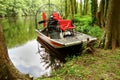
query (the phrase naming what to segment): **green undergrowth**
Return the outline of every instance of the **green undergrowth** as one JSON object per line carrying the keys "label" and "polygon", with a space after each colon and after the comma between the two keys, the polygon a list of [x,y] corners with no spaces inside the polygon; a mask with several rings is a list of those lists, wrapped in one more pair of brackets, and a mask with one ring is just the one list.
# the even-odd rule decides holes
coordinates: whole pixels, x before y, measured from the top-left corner
{"label": "green undergrowth", "polygon": [[83,54],[80,56],[74,57],[71,59],[68,58],[66,63],[65,63],[63,67],[59,68],[57,71],[53,71],[52,75],[50,76],[52,77],[46,78],[42,78],[42,77],[36,80],[120,80],[120,49],[113,53],[109,50],[107,50],[95,49],[97,50],[93,53],[95,54]]}
{"label": "green undergrowth", "polygon": [[94,26],[92,25],[91,16],[88,15],[84,16],[78,17],[78,15],[75,15],[75,19],[74,17],[73,21],[76,27],[76,30],[83,33],[90,35],[94,37],[97,37],[99,40],[103,34],[102,30],[99,26],[95,25]]}

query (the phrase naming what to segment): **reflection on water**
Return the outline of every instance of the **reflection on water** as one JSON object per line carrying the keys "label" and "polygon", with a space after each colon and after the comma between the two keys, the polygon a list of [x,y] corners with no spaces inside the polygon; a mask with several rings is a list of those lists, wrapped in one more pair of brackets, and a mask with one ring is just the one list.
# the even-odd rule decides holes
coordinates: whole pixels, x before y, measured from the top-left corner
{"label": "reflection on water", "polygon": [[[8,48],[9,55],[13,63],[20,71],[24,73],[28,73],[34,76],[35,77],[39,77],[39,76],[44,74],[51,75],[49,74],[51,69],[49,67],[46,71],[45,69],[43,65],[44,65],[44,63],[40,63],[41,59],[40,61],[40,56],[41,55],[37,54],[38,49],[37,51],[38,47],[38,44],[36,40],[31,40],[33,41],[30,41],[25,44],[21,46],[9,49]],[[44,48],[41,48],[42,51],[44,51]]]}
{"label": "reflection on water", "polygon": [[34,39],[36,37],[35,28],[35,24],[34,17],[21,17],[19,18],[7,18],[0,20],[0,22],[2,25],[4,33],[6,40],[6,41],[8,48],[12,48],[12,47],[20,45],[25,43],[29,40]]}
{"label": "reflection on water", "polygon": [[[0,19],[0,22],[2,25],[5,37],[7,46],[8,47],[8,51],[10,58],[13,63],[20,71],[24,73],[28,73],[35,77],[39,77],[41,75],[49,72],[50,71],[50,67],[48,70],[44,70],[46,69],[42,66],[44,64],[39,62],[41,62],[40,55],[38,54],[36,54],[38,48],[38,44],[36,40],[35,24],[34,17],[21,17],[19,18],[10,18]],[[43,52],[44,54],[44,49]]]}

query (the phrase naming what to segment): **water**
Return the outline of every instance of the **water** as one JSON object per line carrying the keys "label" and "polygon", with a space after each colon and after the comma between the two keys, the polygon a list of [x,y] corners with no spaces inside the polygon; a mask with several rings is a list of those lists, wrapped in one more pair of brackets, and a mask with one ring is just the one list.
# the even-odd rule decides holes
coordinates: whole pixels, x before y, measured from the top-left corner
{"label": "water", "polygon": [[[35,30],[35,28],[34,17],[22,17],[18,18],[9,18],[1,19],[0,22],[2,24],[5,37],[8,49],[8,53],[11,60],[17,69],[23,73],[28,74],[29,74],[34,77],[39,77],[44,74],[50,75],[51,70],[50,68],[46,69],[45,70],[45,66],[42,66],[46,63],[41,63],[40,55],[37,53],[38,49],[38,44],[39,44],[36,40],[36,35],[37,37]],[[44,54],[45,52],[44,48],[39,48],[43,51],[42,52],[40,52]]]}
{"label": "water", "polygon": [[[15,48],[8,49],[10,59],[11,59],[13,63],[17,68],[19,70],[24,73],[29,74],[35,77],[38,77],[44,74],[50,75],[49,72],[50,72],[50,68],[49,68],[46,70],[44,66],[43,67],[44,63],[41,63],[41,61],[39,53],[37,53],[38,49],[38,42],[36,40],[32,40],[30,41],[29,41],[26,43],[18,47],[13,47]],[[42,47],[41,49],[43,52],[44,54],[44,50]]]}

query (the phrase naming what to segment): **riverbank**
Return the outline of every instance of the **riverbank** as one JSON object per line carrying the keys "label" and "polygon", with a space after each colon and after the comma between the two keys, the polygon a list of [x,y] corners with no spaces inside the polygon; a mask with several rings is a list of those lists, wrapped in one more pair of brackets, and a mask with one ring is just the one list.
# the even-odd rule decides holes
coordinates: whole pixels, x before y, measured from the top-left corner
{"label": "riverbank", "polygon": [[112,53],[111,50],[109,50],[95,49],[97,50],[93,53],[95,54],[82,54],[81,56],[73,57],[74,58],[69,58],[67,59],[67,63],[65,63],[63,67],[62,67],[56,71],[53,71],[52,76],[48,78],[40,78],[36,80],[120,80],[120,75],[119,77],[120,73],[120,49],[117,49],[116,52]]}

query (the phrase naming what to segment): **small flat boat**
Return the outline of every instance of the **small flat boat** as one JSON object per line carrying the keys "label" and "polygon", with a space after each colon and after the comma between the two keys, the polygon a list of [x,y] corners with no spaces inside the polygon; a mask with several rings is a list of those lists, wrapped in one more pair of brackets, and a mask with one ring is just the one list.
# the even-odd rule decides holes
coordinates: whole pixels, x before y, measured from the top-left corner
{"label": "small flat boat", "polygon": [[50,16],[49,20],[46,20],[45,12],[42,13],[43,21],[38,22],[41,23],[43,23],[44,27],[43,30],[36,29],[36,30],[38,34],[37,40],[42,44],[45,46],[46,43],[48,45],[55,49],[59,49],[64,50],[65,47],[65,49],[68,48],[68,50],[72,49],[71,53],[72,52],[78,52],[80,49],[81,44],[88,41],[86,40],[89,39],[89,41],[94,41],[97,39],[95,38],[90,36],[82,33],[78,32],[75,31],[75,27],[72,22],[71,20],[63,20],[59,14],[60,13],[54,12],[50,15]]}
{"label": "small flat boat", "polygon": [[82,44],[87,42],[88,38],[90,42],[91,41],[95,41],[98,39],[93,37],[92,37],[86,34],[78,32],[75,30],[76,26],[74,26],[73,22],[72,24],[72,20],[68,20],[62,19],[61,15],[57,12],[53,11],[49,16],[48,20],[45,12],[41,12],[42,17],[42,21],[36,22],[39,24],[43,23],[43,27],[45,28],[41,29],[36,29],[37,34],[38,33],[37,37],[37,41],[46,49],[47,49],[48,52],[54,55],[58,55],[56,56],[60,59],[64,59],[61,57],[65,56],[78,53],[81,51],[82,45]]}

